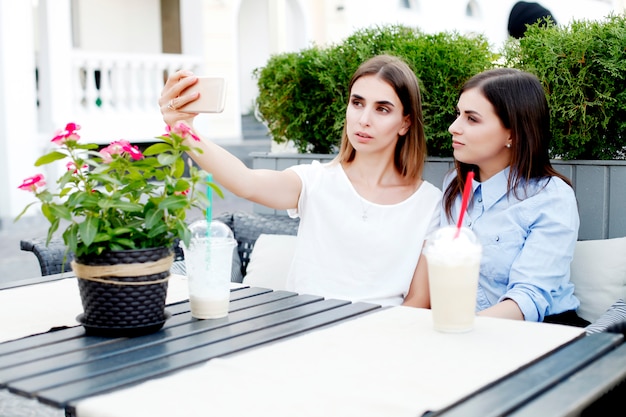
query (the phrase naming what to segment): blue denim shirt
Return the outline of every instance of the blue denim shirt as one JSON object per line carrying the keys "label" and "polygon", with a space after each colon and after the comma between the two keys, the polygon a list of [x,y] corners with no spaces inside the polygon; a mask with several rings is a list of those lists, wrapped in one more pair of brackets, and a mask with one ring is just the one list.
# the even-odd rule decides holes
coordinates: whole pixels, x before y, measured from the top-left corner
{"label": "blue denim shirt", "polygon": [[[518,305],[527,321],[542,321],[547,316],[578,308],[580,301],[573,295],[574,286],[570,281],[570,267],[578,234],[579,216],[574,190],[558,177],[528,183],[525,193],[523,186],[518,189],[519,199],[512,193],[507,194],[509,167],[484,182],[473,181],[473,195],[464,218],[464,225],[474,231],[483,246],[477,301],[477,312],[485,309],[505,299],[513,299]],[[458,218],[462,196],[458,196],[453,207],[453,219],[449,220],[442,209],[441,225],[454,224]],[[451,179],[457,174],[453,173],[444,178],[444,192]]]}

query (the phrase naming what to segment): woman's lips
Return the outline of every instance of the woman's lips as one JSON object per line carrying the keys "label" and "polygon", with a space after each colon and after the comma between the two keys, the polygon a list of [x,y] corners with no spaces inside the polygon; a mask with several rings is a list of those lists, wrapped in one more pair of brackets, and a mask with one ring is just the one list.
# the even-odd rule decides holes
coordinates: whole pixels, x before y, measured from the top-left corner
{"label": "woman's lips", "polygon": [[358,142],[363,143],[365,143],[370,141],[374,138],[372,136],[367,134],[363,132],[355,132],[355,136]]}

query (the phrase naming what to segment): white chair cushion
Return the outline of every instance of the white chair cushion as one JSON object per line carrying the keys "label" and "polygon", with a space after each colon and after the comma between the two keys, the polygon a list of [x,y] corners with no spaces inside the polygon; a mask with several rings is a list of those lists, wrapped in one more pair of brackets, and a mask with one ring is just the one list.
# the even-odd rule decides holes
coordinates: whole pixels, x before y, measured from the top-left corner
{"label": "white chair cushion", "polygon": [[296,243],[296,236],[289,235],[261,234],[257,239],[250,255],[249,262],[246,269],[246,274],[243,279],[243,283],[247,285],[281,290],[285,289],[287,276],[292,262]]}
{"label": "white chair cushion", "polygon": [[575,285],[575,294],[580,301],[580,306],[577,312],[583,318],[591,322],[595,321],[619,299],[626,299],[626,237],[608,239],[581,241],[577,241],[574,257],[571,266],[571,280]]}

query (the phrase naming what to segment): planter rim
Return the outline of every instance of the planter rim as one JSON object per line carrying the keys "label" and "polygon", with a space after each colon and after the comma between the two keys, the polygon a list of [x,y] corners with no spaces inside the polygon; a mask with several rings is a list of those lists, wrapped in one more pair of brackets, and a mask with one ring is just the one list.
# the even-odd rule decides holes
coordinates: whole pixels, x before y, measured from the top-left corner
{"label": "planter rim", "polygon": [[[322,154],[287,152],[251,152],[249,155],[254,158],[291,159],[309,159],[313,160],[320,159],[333,159],[337,154]],[[573,160],[551,159],[551,163],[555,165],[595,165],[618,166],[626,166],[626,160]],[[453,157],[436,157],[430,156],[425,160],[435,162],[453,162]]]}

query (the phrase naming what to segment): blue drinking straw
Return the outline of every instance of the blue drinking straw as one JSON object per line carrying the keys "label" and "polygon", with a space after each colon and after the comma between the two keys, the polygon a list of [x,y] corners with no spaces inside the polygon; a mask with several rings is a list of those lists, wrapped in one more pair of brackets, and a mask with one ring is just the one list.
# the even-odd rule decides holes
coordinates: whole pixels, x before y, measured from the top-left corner
{"label": "blue drinking straw", "polygon": [[206,248],[205,259],[206,264],[210,269],[211,259],[211,244],[210,240],[211,236],[212,208],[212,187],[208,184],[212,182],[212,174],[208,173],[206,178],[207,182],[206,194],[208,202],[206,209],[205,216],[207,224],[206,234],[207,242]]}
{"label": "blue drinking straw", "polygon": [[211,173],[208,173],[207,178],[207,187],[206,192],[208,203],[208,207],[207,205],[206,211],[207,231],[207,238],[211,237],[210,236],[210,231],[212,219],[212,189],[209,183],[212,183],[212,178],[213,178]]}

